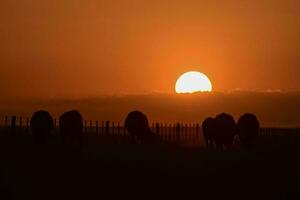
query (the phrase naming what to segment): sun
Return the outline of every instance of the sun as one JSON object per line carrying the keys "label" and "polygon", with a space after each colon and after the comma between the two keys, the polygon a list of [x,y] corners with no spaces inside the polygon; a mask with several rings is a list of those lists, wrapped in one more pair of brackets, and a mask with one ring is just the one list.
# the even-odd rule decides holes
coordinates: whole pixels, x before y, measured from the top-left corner
{"label": "sun", "polygon": [[204,74],[200,72],[194,71],[190,71],[181,75],[178,79],[175,87],[176,93],[185,93],[204,92],[211,92],[212,90],[212,86],[211,82],[208,77]]}

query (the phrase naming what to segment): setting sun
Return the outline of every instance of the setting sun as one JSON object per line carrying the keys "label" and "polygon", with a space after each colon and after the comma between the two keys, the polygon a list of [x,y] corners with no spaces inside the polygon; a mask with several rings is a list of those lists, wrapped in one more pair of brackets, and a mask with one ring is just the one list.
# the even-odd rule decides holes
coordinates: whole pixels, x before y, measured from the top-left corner
{"label": "setting sun", "polygon": [[185,93],[204,92],[211,92],[212,90],[212,86],[211,82],[208,77],[204,74],[196,71],[191,71],[185,73],[179,77],[176,83],[175,89],[176,91],[176,93]]}

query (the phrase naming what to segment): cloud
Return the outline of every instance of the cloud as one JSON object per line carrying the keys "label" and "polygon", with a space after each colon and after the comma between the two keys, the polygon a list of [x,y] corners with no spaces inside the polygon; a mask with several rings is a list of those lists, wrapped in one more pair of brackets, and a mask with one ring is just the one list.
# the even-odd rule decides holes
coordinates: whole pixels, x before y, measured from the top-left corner
{"label": "cloud", "polygon": [[155,122],[174,123],[178,122],[189,123],[201,123],[207,116],[214,116],[221,112],[226,112],[232,114],[238,121],[238,117],[247,112],[255,113],[263,126],[274,127],[300,127],[300,91],[291,91],[287,92],[279,91],[249,92],[239,91],[233,92],[225,92],[203,93],[188,95],[182,95],[155,93],[147,94],[102,96],[93,98],[69,100],[19,100],[2,102],[0,108],[0,112],[4,114],[16,114],[30,116],[33,111],[40,109],[48,109],[53,115],[57,117],[63,112],[69,109],[77,109],[81,111],[85,119],[102,120],[108,120],[117,121],[122,123],[128,112],[135,110],[140,110],[146,113],[151,122]]}

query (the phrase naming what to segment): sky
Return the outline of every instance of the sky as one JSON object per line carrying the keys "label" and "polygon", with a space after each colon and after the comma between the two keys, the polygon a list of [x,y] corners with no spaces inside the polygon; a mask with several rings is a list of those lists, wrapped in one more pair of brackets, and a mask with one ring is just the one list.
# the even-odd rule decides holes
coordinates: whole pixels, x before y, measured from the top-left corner
{"label": "sky", "polygon": [[174,0],[170,1],[156,0],[33,0],[0,0],[0,89],[2,96],[15,97],[55,98],[70,97],[88,97],[106,94],[139,94],[152,92],[173,93],[176,80],[182,73],[191,70],[202,71],[212,80],[214,91],[247,90],[299,90],[300,56],[300,0],[211,0],[207,1],[195,0]]}

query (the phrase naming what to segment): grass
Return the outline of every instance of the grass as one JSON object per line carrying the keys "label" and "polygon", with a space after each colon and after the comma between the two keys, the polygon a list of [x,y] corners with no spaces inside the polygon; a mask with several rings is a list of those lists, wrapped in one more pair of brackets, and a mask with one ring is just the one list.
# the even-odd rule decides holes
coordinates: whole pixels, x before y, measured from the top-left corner
{"label": "grass", "polygon": [[0,170],[2,199],[82,199],[133,198],[146,199],[150,198],[161,199],[181,198],[188,199],[291,199],[299,197],[300,181],[300,137],[269,137],[261,138],[259,144],[251,149],[241,149],[223,152],[208,151],[200,148],[189,148],[170,146],[158,146],[154,147],[138,145],[103,143],[101,145],[94,142],[89,142],[80,147],[70,146],[65,146],[59,143],[59,138],[53,138],[49,145],[35,145],[29,135],[18,135],[13,137],[2,130],[0,134]]}

